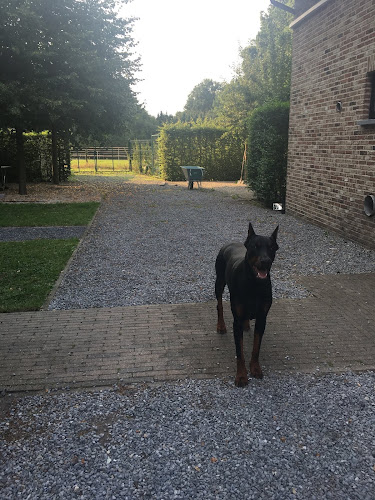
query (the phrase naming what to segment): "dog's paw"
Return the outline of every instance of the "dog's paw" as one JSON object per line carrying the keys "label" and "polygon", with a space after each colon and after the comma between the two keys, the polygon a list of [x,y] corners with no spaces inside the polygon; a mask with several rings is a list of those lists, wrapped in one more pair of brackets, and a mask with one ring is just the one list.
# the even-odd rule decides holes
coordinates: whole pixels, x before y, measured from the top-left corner
{"label": "dog's paw", "polygon": [[244,387],[248,385],[248,379],[246,367],[245,362],[243,359],[237,359],[237,368],[235,382],[236,387]]}
{"label": "dog's paw", "polygon": [[254,362],[250,362],[250,370],[251,376],[258,379],[262,379],[263,377],[263,375],[259,362],[255,361]]}
{"label": "dog's paw", "polygon": [[243,375],[241,376],[237,375],[235,379],[235,386],[241,388],[246,387],[248,384],[248,379],[247,375]]}
{"label": "dog's paw", "polygon": [[223,323],[222,325],[221,323],[219,324],[218,322],[217,327],[217,333],[222,334],[228,333],[227,332],[226,325]]}

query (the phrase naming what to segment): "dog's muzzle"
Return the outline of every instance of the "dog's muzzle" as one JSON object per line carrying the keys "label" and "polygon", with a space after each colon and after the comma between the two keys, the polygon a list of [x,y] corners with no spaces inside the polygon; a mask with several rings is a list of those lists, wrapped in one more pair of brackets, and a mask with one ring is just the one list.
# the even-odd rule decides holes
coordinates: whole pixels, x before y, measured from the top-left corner
{"label": "dog's muzzle", "polygon": [[269,273],[268,269],[261,269],[255,266],[253,266],[253,270],[257,279],[265,279],[267,278]]}

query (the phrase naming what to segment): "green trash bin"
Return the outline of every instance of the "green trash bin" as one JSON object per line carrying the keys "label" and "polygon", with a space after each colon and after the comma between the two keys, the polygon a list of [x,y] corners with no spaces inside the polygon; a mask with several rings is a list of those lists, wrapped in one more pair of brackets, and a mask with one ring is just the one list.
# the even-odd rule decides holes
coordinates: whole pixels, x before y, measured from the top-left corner
{"label": "green trash bin", "polygon": [[195,166],[180,166],[183,171],[185,177],[188,182],[188,188],[193,190],[193,186],[194,182],[198,182],[197,183],[200,188],[203,176],[203,172],[204,168],[203,167]]}

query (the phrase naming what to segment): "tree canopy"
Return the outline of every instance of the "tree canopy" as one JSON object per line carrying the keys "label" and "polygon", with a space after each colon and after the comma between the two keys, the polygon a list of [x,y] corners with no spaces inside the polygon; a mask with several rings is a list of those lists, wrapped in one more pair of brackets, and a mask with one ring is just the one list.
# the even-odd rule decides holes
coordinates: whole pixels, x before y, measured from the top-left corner
{"label": "tree canopy", "polygon": [[131,35],[133,20],[119,17],[116,10],[116,2],[112,0],[0,0],[0,14],[2,21],[0,31],[0,66],[8,69],[0,74],[0,85],[1,127],[21,127],[28,130],[37,130],[54,126],[66,128],[73,125],[87,132],[120,128],[135,114],[136,100],[131,88],[139,62],[131,55],[134,42]]}
{"label": "tree canopy", "polygon": [[[270,5],[267,12],[261,14],[261,26],[256,38],[240,51],[241,61],[231,81],[227,83],[218,83],[208,79],[204,80],[194,88],[189,95],[183,111],[176,114],[176,120],[195,122],[199,120],[208,120],[225,129],[230,133],[240,137],[245,141],[248,135],[248,119],[253,110],[269,102],[283,102],[289,100],[291,67],[291,47],[292,35],[289,26],[293,16],[289,13]],[[292,0],[287,0],[286,4],[292,4]]]}
{"label": "tree canopy", "polygon": [[137,111],[137,100],[131,88],[139,62],[132,54],[134,43],[132,36],[133,18],[125,19],[118,15],[116,0],[0,0],[0,67],[4,69],[0,74],[0,128],[15,128],[17,140],[20,194],[26,194],[26,176],[23,155],[23,131],[52,130],[52,158],[54,182],[60,182],[57,164],[57,131],[74,129],[82,135],[118,131],[125,128]]}
{"label": "tree canopy", "polygon": [[223,84],[216,82],[211,79],[206,79],[197,85],[196,85],[188,97],[182,113],[178,113],[177,116],[181,121],[196,121],[199,119],[206,119],[212,117],[211,112],[213,108],[216,95],[223,88]]}
{"label": "tree canopy", "polygon": [[258,107],[270,102],[283,102],[289,100],[290,87],[292,34],[289,25],[292,19],[292,15],[271,5],[267,13],[261,13],[261,27],[255,39],[240,52],[241,62],[234,77],[217,96],[214,108],[214,113],[219,123],[246,139],[247,134],[249,114]]}

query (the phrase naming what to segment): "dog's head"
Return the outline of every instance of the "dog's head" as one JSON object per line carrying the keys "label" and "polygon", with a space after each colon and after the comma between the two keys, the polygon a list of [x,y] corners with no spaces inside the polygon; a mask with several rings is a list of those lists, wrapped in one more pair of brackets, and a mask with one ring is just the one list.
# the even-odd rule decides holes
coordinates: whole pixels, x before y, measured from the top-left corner
{"label": "dog's head", "polygon": [[266,279],[269,275],[270,270],[275,257],[276,251],[278,250],[277,237],[279,227],[278,225],[270,237],[257,235],[254,230],[251,223],[249,224],[248,236],[244,244],[247,250],[246,259],[252,271],[257,279]]}

